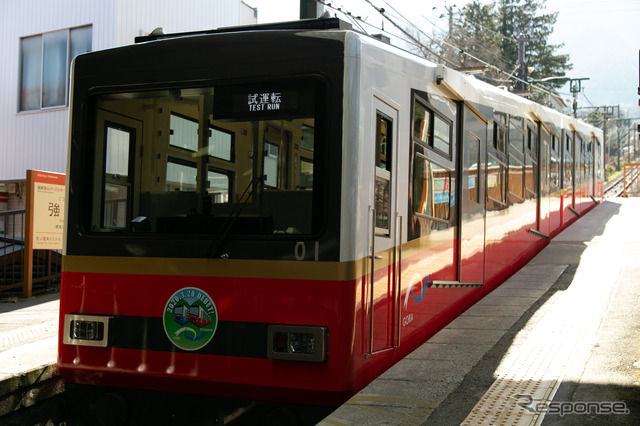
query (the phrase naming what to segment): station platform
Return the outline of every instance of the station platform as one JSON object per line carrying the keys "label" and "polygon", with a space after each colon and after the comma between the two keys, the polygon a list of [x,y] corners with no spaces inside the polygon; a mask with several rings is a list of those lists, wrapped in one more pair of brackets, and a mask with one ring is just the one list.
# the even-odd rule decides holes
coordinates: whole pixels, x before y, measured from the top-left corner
{"label": "station platform", "polygon": [[[320,425],[586,425],[640,424],[640,228],[636,219],[640,217],[640,198],[617,198],[604,201],[551,241],[539,255],[502,285],[322,421]],[[0,304],[0,425],[4,415],[64,389],[55,372],[58,314],[58,292],[24,300],[2,300]]]}
{"label": "station platform", "polygon": [[615,198],[604,201],[556,237],[528,264],[499,287],[326,418],[320,425],[621,425],[640,424],[640,226],[640,198]]}
{"label": "station platform", "polygon": [[2,417],[16,411],[21,408],[28,407],[63,392],[64,386],[56,371],[59,301],[59,292],[33,296],[29,299],[11,298],[0,298],[0,424],[4,424]]}

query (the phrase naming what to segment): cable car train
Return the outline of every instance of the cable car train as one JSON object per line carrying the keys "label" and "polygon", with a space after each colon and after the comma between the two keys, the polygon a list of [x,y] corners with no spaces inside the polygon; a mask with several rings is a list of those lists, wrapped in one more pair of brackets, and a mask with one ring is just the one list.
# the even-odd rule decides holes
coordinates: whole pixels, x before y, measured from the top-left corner
{"label": "cable car train", "polygon": [[205,424],[219,414],[207,398],[237,398],[298,406],[338,406],[420,345],[529,261],[549,240],[603,199],[602,133],[599,129],[453,70],[431,63],[355,30],[335,18],[226,29],[190,34],[151,36],[134,45],[80,55],[73,64],[64,263],[62,274],[58,367],[66,383],[73,424],[109,415],[115,424],[148,424],[176,419]]}

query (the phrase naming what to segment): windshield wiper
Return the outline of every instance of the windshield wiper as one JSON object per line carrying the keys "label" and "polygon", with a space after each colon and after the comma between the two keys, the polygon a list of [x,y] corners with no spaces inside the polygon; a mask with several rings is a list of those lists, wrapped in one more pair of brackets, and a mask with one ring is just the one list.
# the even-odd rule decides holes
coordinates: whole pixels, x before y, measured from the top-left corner
{"label": "windshield wiper", "polygon": [[[258,184],[264,181],[264,176],[256,176],[251,180],[238,201],[230,213],[225,220],[219,232],[206,253],[207,257],[211,258],[215,257],[220,247],[226,238],[248,201],[256,191],[259,185]],[[228,255],[222,255],[221,258],[228,258]]]}

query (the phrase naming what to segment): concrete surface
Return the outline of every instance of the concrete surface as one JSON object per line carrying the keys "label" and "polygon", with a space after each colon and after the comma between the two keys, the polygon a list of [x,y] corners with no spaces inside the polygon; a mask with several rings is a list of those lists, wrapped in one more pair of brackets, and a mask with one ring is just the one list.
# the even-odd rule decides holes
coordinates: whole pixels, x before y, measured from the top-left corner
{"label": "concrete surface", "polygon": [[55,368],[57,348],[59,301],[59,293],[55,292],[26,299],[13,299],[0,303],[0,417],[24,407],[29,407],[39,401],[60,393],[64,388]]}

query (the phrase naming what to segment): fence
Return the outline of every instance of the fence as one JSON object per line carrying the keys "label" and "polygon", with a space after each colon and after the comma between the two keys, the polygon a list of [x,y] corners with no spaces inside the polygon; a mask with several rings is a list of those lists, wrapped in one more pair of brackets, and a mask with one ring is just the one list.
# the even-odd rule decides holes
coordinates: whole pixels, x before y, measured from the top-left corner
{"label": "fence", "polygon": [[624,165],[623,175],[624,177],[624,189],[623,196],[626,197],[631,195],[636,196],[640,195],[640,163],[628,163]]}
{"label": "fence", "polygon": [[[22,294],[25,284],[25,238],[24,234],[25,210],[0,211],[0,295],[11,293]],[[47,290],[59,287],[61,267],[61,252],[53,250],[33,250],[32,284],[36,290]]]}

